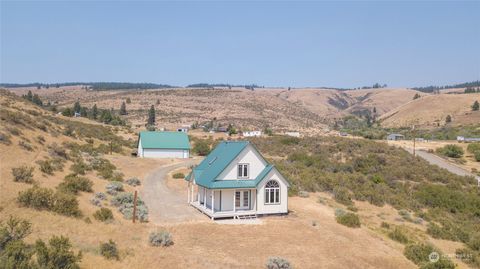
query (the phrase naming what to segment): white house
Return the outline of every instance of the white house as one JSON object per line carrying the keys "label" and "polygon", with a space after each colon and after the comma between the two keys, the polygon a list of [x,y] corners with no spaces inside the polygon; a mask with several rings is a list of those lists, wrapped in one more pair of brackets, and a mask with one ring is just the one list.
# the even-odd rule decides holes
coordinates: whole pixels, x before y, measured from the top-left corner
{"label": "white house", "polygon": [[295,131],[293,132],[285,132],[285,135],[293,137],[300,137],[300,132]]}
{"label": "white house", "polygon": [[139,133],[137,152],[137,156],[143,158],[189,158],[190,149],[190,145],[188,135],[183,132],[164,132],[148,131],[144,131]]}
{"label": "white house", "polygon": [[251,143],[247,141],[223,141],[185,178],[188,182],[188,203],[201,211],[213,219],[218,218],[246,218],[269,214],[288,214],[288,193],[289,183],[274,166],[268,163]]}
{"label": "white house", "polygon": [[262,133],[261,131],[246,131],[242,132],[242,135],[245,137],[259,137],[263,134]]}

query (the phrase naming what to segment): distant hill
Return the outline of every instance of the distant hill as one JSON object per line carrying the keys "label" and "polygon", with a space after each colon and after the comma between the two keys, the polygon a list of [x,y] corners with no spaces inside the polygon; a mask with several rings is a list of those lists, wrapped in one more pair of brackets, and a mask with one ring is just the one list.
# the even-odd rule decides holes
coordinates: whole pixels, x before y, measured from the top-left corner
{"label": "distant hill", "polygon": [[170,88],[175,87],[170,85],[165,84],[145,83],[114,82],[69,82],[65,83],[30,83],[24,84],[6,83],[0,84],[0,87],[11,88],[25,88],[29,87],[44,88],[57,88],[69,86],[85,86],[93,90],[138,90],[151,89]]}
{"label": "distant hill", "polygon": [[478,80],[476,81],[463,83],[451,85],[437,86],[416,87],[412,89],[419,91],[426,92],[428,92],[429,93],[445,89],[463,88],[476,87],[480,87],[480,81]]}

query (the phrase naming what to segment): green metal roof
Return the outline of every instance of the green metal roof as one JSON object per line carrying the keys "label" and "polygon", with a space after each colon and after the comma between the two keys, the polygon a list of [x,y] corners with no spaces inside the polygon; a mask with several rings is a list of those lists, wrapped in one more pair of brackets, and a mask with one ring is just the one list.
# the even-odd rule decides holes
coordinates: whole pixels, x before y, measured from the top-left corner
{"label": "green metal roof", "polygon": [[245,188],[255,188],[265,177],[272,169],[276,169],[273,165],[269,164],[265,167],[255,179],[251,180],[243,180],[233,179],[217,180],[217,178],[228,165],[249,145],[249,141],[223,141],[197,166],[193,169],[191,173],[185,177],[185,180],[190,181],[193,177],[198,185],[211,189]]}
{"label": "green metal roof", "polygon": [[165,132],[147,131],[143,131],[139,133],[139,139],[141,142],[142,148],[153,149],[190,149],[190,145],[188,135],[183,132]]}

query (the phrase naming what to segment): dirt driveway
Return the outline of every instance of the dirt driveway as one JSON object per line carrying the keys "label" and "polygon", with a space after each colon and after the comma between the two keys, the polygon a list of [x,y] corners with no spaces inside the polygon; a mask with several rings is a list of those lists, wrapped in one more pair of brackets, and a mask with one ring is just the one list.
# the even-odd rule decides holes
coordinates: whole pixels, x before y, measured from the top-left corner
{"label": "dirt driveway", "polygon": [[207,218],[195,209],[187,204],[187,197],[175,191],[168,188],[166,184],[166,178],[169,172],[176,169],[184,167],[188,167],[199,162],[196,160],[188,159],[179,163],[162,166],[148,174],[145,178],[142,189],[140,192],[140,196],[145,202],[149,210],[149,221],[156,224],[163,223],[171,223],[198,220],[207,220]]}

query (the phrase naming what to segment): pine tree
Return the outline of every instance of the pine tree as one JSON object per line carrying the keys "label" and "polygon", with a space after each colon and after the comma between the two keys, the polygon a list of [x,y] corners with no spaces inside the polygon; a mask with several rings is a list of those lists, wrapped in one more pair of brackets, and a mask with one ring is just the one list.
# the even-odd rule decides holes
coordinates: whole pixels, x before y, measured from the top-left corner
{"label": "pine tree", "polygon": [[127,115],[126,105],[125,102],[122,102],[120,110],[120,115]]}
{"label": "pine tree", "polygon": [[43,106],[43,103],[40,98],[37,94],[34,94],[31,101],[35,104],[41,106]]}
{"label": "pine tree", "polygon": [[155,125],[155,110],[154,105],[152,105],[148,113],[148,118],[147,125]]}
{"label": "pine tree", "polygon": [[474,102],[472,106],[472,111],[479,111],[480,105],[478,101],[478,100]]}
{"label": "pine tree", "polygon": [[96,120],[98,116],[98,111],[97,106],[95,103],[94,106],[92,108],[92,118]]}
{"label": "pine tree", "polygon": [[418,93],[416,93],[413,98],[413,100],[417,99],[421,97]]}
{"label": "pine tree", "polygon": [[81,117],[87,117],[88,113],[88,112],[86,107],[81,107],[80,113]]}
{"label": "pine tree", "polygon": [[26,99],[30,101],[34,100],[33,99],[33,95],[31,91],[29,90],[27,94],[27,95]]}
{"label": "pine tree", "polygon": [[80,105],[79,101],[76,101],[74,105],[74,108],[73,109],[75,113],[80,113],[81,109],[81,105]]}

